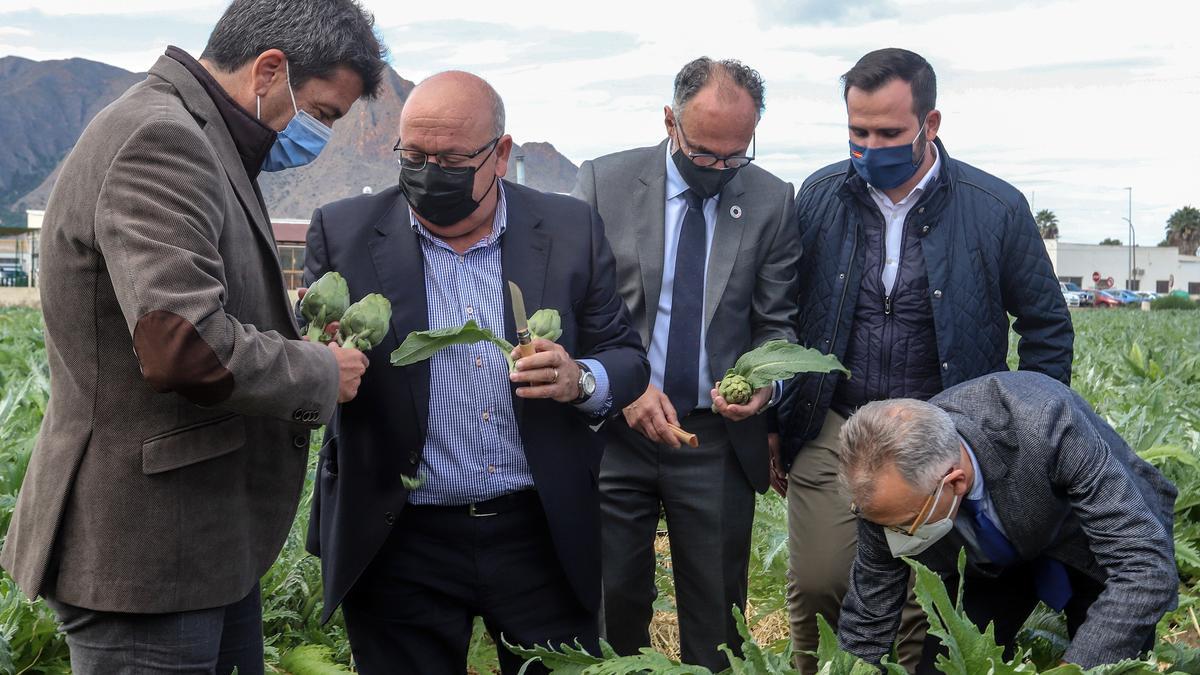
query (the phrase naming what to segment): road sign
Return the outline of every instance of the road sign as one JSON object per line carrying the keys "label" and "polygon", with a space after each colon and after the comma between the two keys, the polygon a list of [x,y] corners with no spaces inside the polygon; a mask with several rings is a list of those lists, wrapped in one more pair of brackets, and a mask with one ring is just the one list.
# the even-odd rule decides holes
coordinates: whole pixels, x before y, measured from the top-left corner
{"label": "road sign", "polygon": [[1099,282],[1101,278],[1101,274],[1097,271],[1095,271],[1092,276],[1093,283],[1098,282]]}

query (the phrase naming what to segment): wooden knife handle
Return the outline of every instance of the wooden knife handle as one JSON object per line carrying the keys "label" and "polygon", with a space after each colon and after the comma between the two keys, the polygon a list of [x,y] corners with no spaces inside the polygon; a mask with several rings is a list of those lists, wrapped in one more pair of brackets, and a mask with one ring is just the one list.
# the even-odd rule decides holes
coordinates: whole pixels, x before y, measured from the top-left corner
{"label": "wooden knife handle", "polygon": [[686,431],[678,426],[668,423],[667,426],[678,439],[690,447],[695,448],[699,445],[698,437],[694,434]]}

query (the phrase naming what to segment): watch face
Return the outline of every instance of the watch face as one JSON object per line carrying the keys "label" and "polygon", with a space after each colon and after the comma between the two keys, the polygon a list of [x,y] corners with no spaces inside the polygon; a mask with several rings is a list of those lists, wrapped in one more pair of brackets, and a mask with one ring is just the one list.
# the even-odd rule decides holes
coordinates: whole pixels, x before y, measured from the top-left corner
{"label": "watch face", "polygon": [[596,387],[595,376],[590,372],[586,372],[582,379],[582,389],[585,394],[589,396],[593,394]]}

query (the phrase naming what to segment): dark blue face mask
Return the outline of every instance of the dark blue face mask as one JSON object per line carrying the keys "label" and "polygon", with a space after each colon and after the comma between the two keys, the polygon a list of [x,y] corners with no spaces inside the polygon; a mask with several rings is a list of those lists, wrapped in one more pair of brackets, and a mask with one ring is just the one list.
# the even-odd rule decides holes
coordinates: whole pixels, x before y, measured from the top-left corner
{"label": "dark blue face mask", "polygon": [[925,126],[923,122],[917,135],[910,144],[878,148],[868,148],[849,142],[851,161],[856,172],[869,184],[877,189],[886,190],[896,188],[912,178],[923,161],[925,153],[925,144],[921,144],[919,152],[913,145],[923,138]]}

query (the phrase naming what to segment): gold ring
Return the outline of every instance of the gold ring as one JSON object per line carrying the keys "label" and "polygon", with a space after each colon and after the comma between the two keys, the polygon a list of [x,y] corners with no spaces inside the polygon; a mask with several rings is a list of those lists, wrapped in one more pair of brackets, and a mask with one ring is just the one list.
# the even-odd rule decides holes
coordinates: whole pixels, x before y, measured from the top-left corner
{"label": "gold ring", "polygon": [[553,379],[552,377],[551,383],[556,383],[558,379],[559,374],[557,369],[552,369],[553,375]]}

